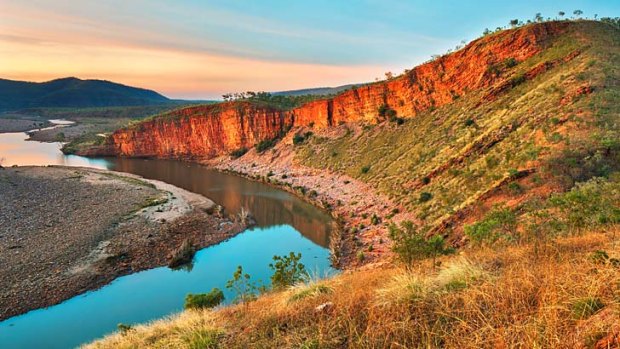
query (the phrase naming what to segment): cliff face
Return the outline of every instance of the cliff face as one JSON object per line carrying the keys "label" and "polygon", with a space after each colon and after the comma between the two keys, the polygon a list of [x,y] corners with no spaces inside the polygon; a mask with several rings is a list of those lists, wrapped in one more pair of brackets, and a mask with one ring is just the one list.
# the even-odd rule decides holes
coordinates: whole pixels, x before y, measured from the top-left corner
{"label": "cliff face", "polygon": [[274,138],[287,130],[292,126],[293,120],[290,114],[270,108],[259,107],[246,103],[225,103],[223,104],[193,107],[177,110],[156,118],[142,122],[134,126],[118,130],[108,137],[104,145],[81,152],[85,155],[114,155],[140,157],[179,158],[207,158],[230,152],[238,149],[251,147],[262,140]]}
{"label": "cliff face", "polygon": [[363,121],[374,122],[378,120],[378,108],[385,104],[401,117],[414,117],[418,112],[449,103],[465,93],[506,83],[510,76],[504,76],[502,70],[506,64],[517,64],[540,52],[548,41],[564,31],[571,24],[564,22],[550,22],[503,32],[476,40],[461,50],[414,68],[405,74],[389,81],[367,85],[346,91],[332,98],[311,102],[289,111],[281,111],[269,107],[253,105],[247,102],[229,102],[216,105],[192,107],[175,111],[141,123],[136,126],[119,130],[107,138],[103,146],[80,152],[85,155],[112,155],[172,158],[213,157],[239,149],[252,147],[262,140],[274,138],[294,126],[328,127],[342,122]]}

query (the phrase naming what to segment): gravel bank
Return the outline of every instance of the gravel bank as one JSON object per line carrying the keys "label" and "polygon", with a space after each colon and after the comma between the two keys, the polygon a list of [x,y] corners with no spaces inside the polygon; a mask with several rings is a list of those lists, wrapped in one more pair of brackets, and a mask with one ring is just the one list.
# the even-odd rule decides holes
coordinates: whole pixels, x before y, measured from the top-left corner
{"label": "gravel bank", "polygon": [[5,133],[22,132],[47,126],[48,122],[45,120],[35,121],[37,120],[22,119],[18,119],[4,118],[0,117],[0,133]]}
{"label": "gravel bank", "polygon": [[136,176],[84,168],[51,167],[0,168],[0,272],[0,320],[38,308],[53,305],[80,293],[103,286],[119,276],[154,267],[168,264],[177,248],[187,239],[197,249],[220,242],[243,230],[244,225],[213,213],[218,211],[214,203],[203,197],[161,182],[144,180]]}

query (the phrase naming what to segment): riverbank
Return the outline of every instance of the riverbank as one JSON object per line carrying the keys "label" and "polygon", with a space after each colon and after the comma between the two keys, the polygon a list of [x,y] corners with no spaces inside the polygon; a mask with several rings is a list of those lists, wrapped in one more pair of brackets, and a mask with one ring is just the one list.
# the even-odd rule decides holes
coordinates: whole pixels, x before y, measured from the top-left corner
{"label": "riverbank", "polygon": [[620,343],[620,304],[617,297],[618,267],[592,256],[609,255],[608,259],[620,257],[620,246],[616,240],[618,227],[609,226],[601,231],[594,230],[575,236],[566,236],[545,244],[544,248],[528,244],[493,249],[485,248],[470,248],[457,255],[439,257],[440,266],[433,266],[433,259],[421,261],[409,269],[389,265],[347,271],[335,277],[268,293],[251,302],[203,311],[193,310],[147,324],[133,326],[130,330],[113,334],[86,346],[93,349],[122,348],[442,348],[617,348]]}
{"label": "riverbank", "polygon": [[365,183],[346,175],[327,170],[311,168],[297,164],[294,160],[295,154],[291,132],[279,143],[274,148],[259,154],[255,149],[251,149],[241,157],[233,159],[227,156],[201,162],[218,170],[235,174],[272,185],[294,194],[316,206],[325,210],[338,221],[340,232],[332,236],[331,247],[335,265],[340,268],[351,268],[371,263],[379,263],[392,256],[387,221],[399,222],[406,220],[416,220],[413,216],[403,211],[400,207]]}
{"label": "riverbank", "polygon": [[23,132],[48,126],[49,122],[47,120],[32,118],[12,118],[0,117],[0,134],[4,133]]}
{"label": "riverbank", "polygon": [[117,277],[153,267],[168,265],[175,256],[175,251],[186,242],[197,249],[218,243],[233,236],[245,228],[244,224],[223,216],[217,205],[203,197],[161,182],[142,179],[137,176],[84,168],[52,167],[17,167],[0,169],[0,263],[3,267],[0,271],[0,321],[33,309],[53,305],[78,294],[103,286]]}

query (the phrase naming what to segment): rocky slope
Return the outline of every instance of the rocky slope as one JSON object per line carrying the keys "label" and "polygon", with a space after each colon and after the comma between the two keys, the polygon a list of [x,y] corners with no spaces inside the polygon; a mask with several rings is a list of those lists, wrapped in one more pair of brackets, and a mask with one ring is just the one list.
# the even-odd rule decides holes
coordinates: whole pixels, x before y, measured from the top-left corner
{"label": "rocky slope", "polygon": [[[512,64],[524,61],[544,50],[552,40],[566,31],[570,24],[566,22],[551,22],[503,32],[476,40],[457,52],[419,66],[392,80],[351,89],[332,98],[315,101],[289,111],[243,102],[230,102],[217,105],[193,107],[177,110],[124,129],[119,130],[109,137],[102,146],[79,151],[82,155],[110,155],[170,158],[210,158],[244,148],[252,147],[260,141],[275,138],[295,126],[311,126],[318,129],[356,121],[377,122],[385,118],[377,113],[381,106],[394,111],[397,116],[412,117],[422,111],[448,104],[467,93],[489,87],[495,87],[487,97],[489,99],[522,78],[510,75],[507,69]],[[524,77],[530,79],[544,71],[552,62],[542,66],[533,67]]]}

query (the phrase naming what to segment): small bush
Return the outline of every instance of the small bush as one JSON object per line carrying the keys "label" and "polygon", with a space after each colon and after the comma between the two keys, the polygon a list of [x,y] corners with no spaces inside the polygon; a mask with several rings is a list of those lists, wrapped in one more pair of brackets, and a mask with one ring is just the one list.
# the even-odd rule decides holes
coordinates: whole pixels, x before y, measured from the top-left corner
{"label": "small bush", "polygon": [[123,335],[127,334],[129,332],[134,330],[134,329],[132,325],[128,325],[123,323],[119,323],[117,326],[118,331]]}
{"label": "small bush", "polygon": [[515,213],[508,209],[494,209],[482,220],[470,225],[466,225],[464,229],[467,236],[476,244],[493,243],[500,239],[512,240],[516,227],[516,217]]}
{"label": "small bush", "polygon": [[521,74],[514,77],[510,80],[510,83],[512,87],[515,87],[525,82],[526,80],[526,79],[525,75]]}
{"label": "small bush", "polygon": [[281,289],[293,285],[306,279],[308,276],[305,266],[300,262],[301,258],[301,253],[295,254],[293,251],[287,256],[274,256],[273,259],[274,263],[272,263],[268,266],[275,272],[271,277],[272,286],[276,289]]}
{"label": "small bush", "polygon": [[230,153],[231,157],[236,158],[238,158],[242,156],[247,153],[248,149],[244,147],[233,151]]}
{"label": "small bush", "polygon": [[420,195],[418,202],[423,203],[429,201],[431,198],[432,200],[432,194],[428,192],[422,192]]}
{"label": "small bush", "polygon": [[372,225],[376,225],[380,223],[381,222],[381,218],[377,216],[377,215],[373,213],[372,217],[371,218],[371,223]]}
{"label": "small bush", "polygon": [[410,266],[414,261],[431,257],[433,258],[433,265],[435,265],[435,259],[438,255],[451,253],[452,249],[445,247],[445,243],[443,237],[436,235],[426,240],[424,232],[418,231],[418,228],[410,221],[403,221],[399,227],[394,224],[390,225],[389,230],[389,237],[393,242],[392,249],[406,266]]}
{"label": "small bush", "polygon": [[597,250],[590,255],[590,259],[595,263],[599,264],[603,264],[607,262],[609,260],[609,256],[606,251],[601,250]]}
{"label": "small bush", "polygon": [[507,68],[511,68],[516,66],[517,64],[518,66],[518,62],[515,58],[511,57],[512,58],[507,58],[504,63]]}
{"label": "small bush", "polygon": [[358,261],[361,262],[363,262],[365,259],[365,255],[363,251],[358,251],[356,256]]}
{"label": "small bush", "polygon": [[217,288],[213,288],[209,293],[201,294],[188,294],[185,299],[184,309],[198,309],[211,308],[217,306],[224,300],[224,296],[223,291]]}
{"label": "small bush", "polygon": [[469,118],[465,120],[464,125],[467,127],[473,126],[475,125],[475,121],[473,119]]}
{"label": "small bush", "polygon": [[364,174],[368,173],[370,170],[370,166],[363,166],[361,169],[361,173]]}
{"label": "small bush", "polygon": [[577,300],[571,305],[571,312],[572,316],[576,319],[585,319],[591,316],[600,310],[604,307],[604,303],[598,298],[593,297],[590,297]]}
{"label": "small bush", "polygon": [[255,299],[257,294],[264,288],[257,286],[254,282],[250,281],[251,278],[249,274],[243,272],[242,266],[238,266],[236,270],[233,275],[233,278],[227,281],[226,288],[231,290],[235,292],[236,294],[235,302],[246,303]]}
{"label": "small bush", "polygon": [[313,132],[309,131],[303,134],[295,134],[293,138],[293,144],[296,145],[303,143],[306,140],[310,138],[313,134]]}
{"label": "small bush", "polygon": [[263,140],[258,143],[255,147],[257,151],[257,152],[261,153],[268,149],[272,148],[276,145],[277,141],[277,139],[270,139],[266,140]]}

